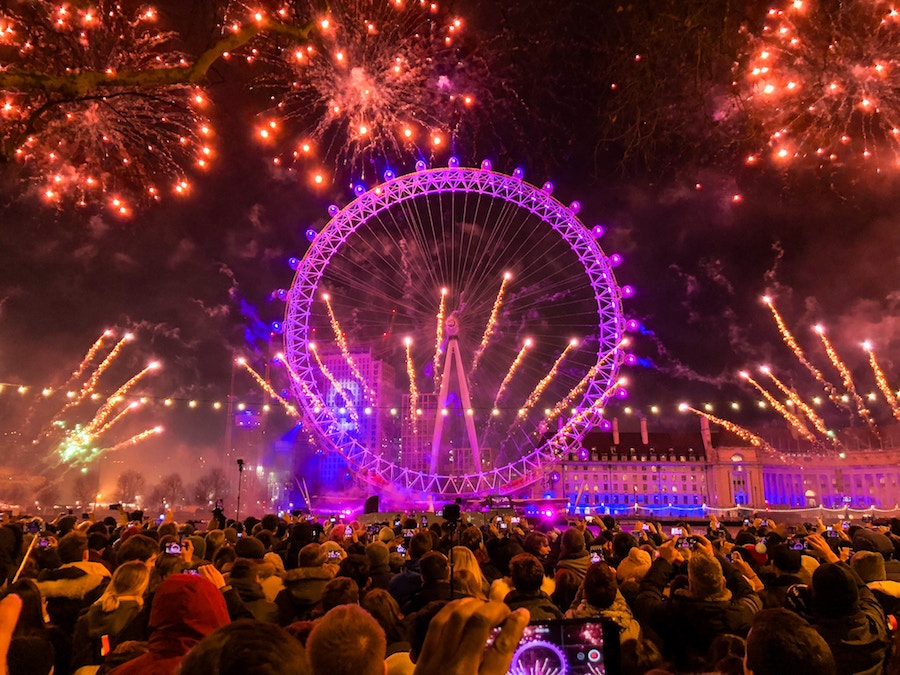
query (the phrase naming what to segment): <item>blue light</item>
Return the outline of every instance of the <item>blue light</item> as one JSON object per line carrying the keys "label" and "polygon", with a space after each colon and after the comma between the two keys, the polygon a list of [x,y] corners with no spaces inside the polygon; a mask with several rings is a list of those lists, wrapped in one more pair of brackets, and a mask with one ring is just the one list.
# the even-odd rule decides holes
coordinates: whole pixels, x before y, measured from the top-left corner
{"label": "blue light", "polygon": [[424,171],[425,170],[427,165],[424,161],[420,160],[416,162],[415,166],[415,170],[418,172]]}
{"label": "blue light", "polygon": [[300,262],[299,258],[293,257],[292,257],[288,259],[288,263],[292,270],[297,270],[300,264]]}
{"label": "blue light", "polygon": [[318,234],[316,230],[312,228],[308,228],[305,232],[306,237],[309,242],[313,242]]}
{"label": "blue light", "polygon": [[270,324],[271,331],[276,334],[279,334],[283,333],[283,325],[280,321],[275,321]]}
{"label": "blue light", "polygon": [[332,217],[336,216],[339,212],[340,210],[338,206],[333,204],[329,206],[327,210],[328,214]]}

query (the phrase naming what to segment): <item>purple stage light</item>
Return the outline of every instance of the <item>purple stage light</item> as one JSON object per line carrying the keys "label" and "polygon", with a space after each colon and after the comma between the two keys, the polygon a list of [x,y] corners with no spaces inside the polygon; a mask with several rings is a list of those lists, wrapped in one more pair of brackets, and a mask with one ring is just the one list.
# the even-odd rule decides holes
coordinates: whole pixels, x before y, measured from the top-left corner
{"label": "purple stage light", "polygon": [[624,399],[628,397],[628,391],[624,388],[618,388],[615,393],[616,397],[620,399]]}
{"label": "purple stage light", "polygon": [[610,421],[605,419],[602,419],[599,426],[601,430],[602,431],[610,431],[612,426]]}
{"label": "purple stage light", "polygon": [[624,358],[624,364],[627,366],[634,366],[637,362],[637,357],[633,354],[627,354]]}
{"label": "purple stage light", "polygon": [[520,181],[523,179],[524,175],[524,171],[525,170],[520,167],[516,167],[518,168],[514,169],[512,177],[516,180]]}
{"label": "purple stage light", "polygon": [[272,333],[279,334],[283,333],[283,325],[280,321],[275,321],[270,324],[270,329]]}
{"label": "purple stage light", "polygon": [[621,287],[622,297],[627,298],[631,298],[634,294],[634,289],[630,285],[626,285]]}
{"label": "purple stage light", "polygon": [[284,301],[287,299],[288,295],[288,291],[285,289],[277,289],[275,292],[275,297],[279,299],[280,300]]}
{"label": "purple stage light", "polygon": [[388,169],[384,171],[383,176],[384,181],[386,182],[394,179],[396,175],[394,171]]}
{"label": "purple stage light", "polygon": [[634,332],[639,330],[640,326],[639,321],[632,319],[626,322],[625,326],[625,330],[629,332]]}
{"label": "purple stage light", "polygon": [[360,196],[366,192],[366,187],[362,184],[358,183],[353,186],[353,191],[356,196]]}

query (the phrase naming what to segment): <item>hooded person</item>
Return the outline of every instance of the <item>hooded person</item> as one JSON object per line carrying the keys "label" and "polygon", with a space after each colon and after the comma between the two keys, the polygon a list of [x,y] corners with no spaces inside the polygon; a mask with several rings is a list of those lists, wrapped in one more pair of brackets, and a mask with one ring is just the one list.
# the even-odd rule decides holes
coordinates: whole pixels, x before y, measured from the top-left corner
{"label": "hooded person", "polygon": [[874,596],[855,572],[844,563],[830,562],[819,566],[813,574],[809,603],[810,622],[830,646],[836,662],[838,675],[880,675],[883,671],[883,666],[890,641],[890,636],[884,613]]}
{"label": "hooded person", "polygon": [[882,607],[886,615],[900,616],[900,582],[888,580],[885,567],[885,560],[880,554],[870,551],[860,551],[854,555],[850,562],[851,568],[862,580],[872,592],[876,599]]}
{"label": "hooded person", "polygon": [[322,594],[327,583],[335,577],[336,569],[333,565],[326,565],[326,554],[322,544],[310,543],[303,547],[298,556],[298,567],[286,571],[283,581],[284,589],[274,598],[278,609],[278,621],[280,625],[286,626],[295,621],[309,619],[322,598]]}
{"label": "hooded person", "polygon": [[153,599],[150,616],[150,633],[147,653],[123,664],[111,671],[112,675],[168,675],[175,672],[187,653],[204,638],[230,622],[225,600],[214,584],[204,578],[188,574],[175,574],[164,580],[157,589]]}
{"label": "hooded person", "polygon": [[586,548],[584,535],[578,528],[570,527],[563,534],[561,538],[560,553],[556,566],[556,570],[567,569],[575,573],[582,581],[591,563],[590,555]]}

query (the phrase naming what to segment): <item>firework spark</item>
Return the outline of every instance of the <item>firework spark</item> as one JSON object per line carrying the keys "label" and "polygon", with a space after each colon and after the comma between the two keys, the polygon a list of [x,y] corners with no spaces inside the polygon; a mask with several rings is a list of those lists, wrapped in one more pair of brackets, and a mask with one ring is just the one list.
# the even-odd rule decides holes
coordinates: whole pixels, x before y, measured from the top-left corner
{"label": "firework spark", "polygon": [[326,294],[323,297],[325,302],[330,321],[331,326],[341,353],[353,376],[361,386],[368,401],[375,401],[375,394],[369,386],[352,357],[348,345],[346,338],[338,320],[333,310],[330,300],[330,295]]}
{"label": "firework spark", "polygon": [[[479,96],[471,88],[479,83],[473,73],[482,65],[469,53],[464,56],[457,48],[464,23],[436,3],[417,0],[343,0],[327,2],[307,0],[305,16],[315,18],[316,29],[310,42],[302,47],[279,51],[272,57],[290,70],[287,77],[280,75],[259,84],[273,92],[273,106],[258,129],[262,141],[275,141],[286,127],[294,124],[306,130],[289,146],[292,154],[277,158],[278,163],[315,158],[362,171],[371,161],[409,156],[417,149],[431,151],[449,148],[461,119]],[[312,173],[316,183],[324,182],[321,172]]]}
{"label": "firework spark", "polygon": [[436,318],[437,322],[436,331],[435,348],[433,360],[433,379],[436,392],[440,387],[440,372],[442,363],[441,361],[442,347],[444,335],[444,324],[446,316],[446,296],[448,292],[448,288],[441,288],[441,297],[438,312]]}
{"label": "firework spark", "polygon": [[45,200],[58,207],[102,204],[118,215],[129,216],[136,204],[157,201],[166,193],[183,194],[189,189],[185,167],[206,168],[212,159],[211,128],[205,114],[206,96],[203,90],[190,82],[185,55],[175,49],[175,35],[158,29],[155,10],[144,6],[129,8],[114,0],[100,0],[89,3],[5,3],[0,12],[0,43],[7,57],[0,79],[0,151],[8,159],[22,165]]}
{"label": "firework spark", "polygon": [[481,341],[474,354],[473,359],[468,376],[470,381],[478,367],[481,358],[490,341],[494,331],[506,288],[512,276],[508,271],[504,275],[483,333]]}
{"label": "firework spark", "polygon": [[804,352],[797,342],[794,336],[787,328],[783,319],[777,310],[772,299],[765,295],[762,300],[769,308],[775,320],[784,342],[792,351],[798,360],[815,378],[824,388],[830,400],[839,408],[843,407],[840,395],[836,387],[827,380],[819,369],[810,362],[806,357]]}
{"label": "firework spark", "polygon": [[786,395],[794,406],[803,412],[820,434],[827,435],[828,431],[822,418],[807,404],[802,399],[795,391],[789,388],[776,376],[772,373],[770,368],[763,365],[760,369],[776,386],[781,391]]}
{"label": "firework spark", "polygon": [[67,389],[81,378],[88,367],[103,346],[105,339],[113,335],[113,331],[107,329],[95,342],[87,352],[78,366],[73,372],[63,389]]}
{"label": "firework spark", "polygon": [[[560,416],[585,389],[589,383],[596,375],[600,369],[629,339],[623,338],[617,345],[602,355],[599,361],[591,367],[585,375],[567,394],[562,400],[557,403],[546,418],[547,423]],[[620,386],[624,386],[624,381],[619,381],[612,387],[610,391],[604,393],[598,400],[605,402],[609,395]]]}
{"label": "firework spark", "polygon": [[309,343],[309,350],[312,354],[321,372],[331,384],[342,400],[354,424],[359,425],[359,420],[357,410],[352,398],[323,362],[319,354],[315,343]]}
{"label": "firework spark", "polygon": [[[105,424],[94,432],[95,436],[99,437],[106,433],[129,414],[140,407],[140,401],[133,401],[124,408]],[[94,424],[96,419],[89,424]]]}
{"label": "firework spark", "polygon": [[275,400],[293,417],[299,417],[296,407],[275,391],[268,382],[251,367],[244,357],[236,359],[236,363],[244,368],[264,391]]}
{"label": "firework spark", "polygon": [[819,336],[831,362],[841,375],[845,389],[854,401],[858,414],[875,434],[880,435],[873,419],[863,400],[858,394],[849,369],[840,358],[830,341],[825,333],[824,327],[820,325],[815,325],[814,330]]}
{"label": "firework spark", "polygon": [[742,439],[761,449],[771,452],[775,452],[774,448],[763,439],[741,426],[703,411],[698,410],[685,404],[680,404],[679,409],[683,411],[689,411],[701,417],[705,418],[711,422],[733,433]]}
{"label": "firework spark", "polygon": [[[880,165],[880,153],[887,152],[895,164],[900,150],[900,14],[891,2],[884,0],[868,0],[864,2],[831,2],[812,0],[787,2],[784,9],[770,9],[761,35],[751,40],[751,53],[743,80],[743,93],[749,113],[762,129],[775,162],[811,161],[820,166],[857,159]],[[752,155],[747,161],[754,162],[758,156]]]}
{"label": "firework spark", "polygon": [[94,371],[92,373],[76,396],[60,411],[60,415],[64,413],[71,408],[80,404],[87,396],[93,392],[101,376],[115,360],[125,345],[133,339],[133,334],[129,333],[125,333]]}
{"label": "firework spark", "polygon": [[95,433],[98,427],[104,424],[114,408],[130,390],[132,388],[149,373],[157,370],[160,366],[158,362],[151,362],[148,366],[127,381],[114,392],[100,408],[93,419],[86,428],[89,433]]}
{"label": "firework spark", "polygon": [[550,383],[555,377],[563,361],[573,349],[579,345],[579,340],[572,339],[554,363],[548,372],[537,385],[528,397],[522,407],[518,410],[517,421],[523,419],[527,416],[528,412],[538,401],[541,395]]}
{"label": "firework spark", "polygon": [[102,453],[112,453],[117,451],[137,444],[146,439],[158,434],[162,433],[164,429],[160,426],[157,426],[139,433],[106,449],[99,451]]}
{"label": "firework spark", "polygon": [[741,371],[740,376],[747,381],[758,390],[775,410],[781,414],[784,418],[803,438],[812,443],[816,443],[818,439],[806,426],[801,419],[791,412],[767,390],[757,382],[745,371]]}
{"label": "firework spark", "polygon": [[315,395],[305,382],[292,367],[283,353],[278,353],[275,357],[277,361],[281,362],[286,369],[290,378],[301,387],[306,396],[315,402],[315,407],[320,408],[320,409],[325,407],[321,400]]}
{"label": "firework spark", "polygon": [[895,418],[900,422],[900,405],[894,392],[891,388],[883,371],[877,361],[874,351],[870,342],[867,341],[863,343],[863,347],[868,353],[870,366],[876,379],[877,384],[889,405]]}
{"label": "firework spark", "polygon": [[517,355],[511,364],[498,389],[493,402],[493,409],[497,409],[501,398],[516,372],[522,363],[527,351],[533,344],[532,338],[527,338],[524,342]]}
{"label": "firework spark", "polygon": [[405,340],[406,369],[409,380],[410,412],[410,424],[415,434],[417,427],[417,416],[418,396],[419,394],[416,382],[416,374],[411,351],[412,339],[408,337]]}

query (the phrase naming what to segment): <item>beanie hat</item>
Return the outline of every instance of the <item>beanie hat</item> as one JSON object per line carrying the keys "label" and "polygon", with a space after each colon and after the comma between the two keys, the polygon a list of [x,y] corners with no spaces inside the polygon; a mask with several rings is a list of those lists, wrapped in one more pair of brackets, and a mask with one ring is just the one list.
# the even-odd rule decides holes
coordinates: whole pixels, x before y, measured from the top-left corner
{"label": "beanie hat", "polygon": [[382,542],[386,544],[392,541],[395,537],[394,531],[391,527],[383,526],[379,532],[378,539]]}
{"label": "beanie hat", "polygon": [[636,547],[629,550],[627,557],[619,564],[617,571],[617,577],[618,581],[623,582],[630,579],[640,582],[649,570],[651,565],[651,560],[649,552]]}
{"label": "beanie hat", "polygon": [[366,556],[371,567],[375,567],[384,565],[388,565],[390,552],[386,544],[380,541],[375,541],[368,545],[365,550]]}
{"label": "beanie hat", "polygon": [[801,555],[801,569],[797,574],[802,579],[805,584],[812,584],[812,575],[816,570],[820,566],[818,560],[808,555]]}
{"label": "beanie hat", "polygon": [[688,564],[688,571],[691,593],[696,599],[721,599],[725,590],[725,582],[721,565],[718,559],[701,552],[693,552]]}
{"label": "beanie hat", "polygon": [[771,563],[779,570],[786,573],[798,574],[802,566],[802,554],[798,551],[793,550],[787,545],[782,544],[775,547],[771,553]]}
{"label": "beanie hat", "polygon": [[756,544],[747,544],[741,547],[739,552],[742,557],[758,569],[760,567],[764,566],[768,561],[766,544],[758,543]]}
{"label": "beanie hat", "polygon": [[815,614],[832,617],[845,616],[854,613],[858,607],[859,594],[857,580],[851,570],[844,565],[836,563],[824,563],[812,574],[812,609]]}
{"label": "beanie hat", "polygon": [[860,551],[853,556],[850,561],[851,567],[860,577],[866,583],[886,580],[885,562],[883,557],[878,553],[870,551]]}
{"label": "beanie hat", "polygon": [[754,534],[746,530],[742,530],[735,535],[734,544],[737,546],[744,546],[748,544],[756,544],[757,538]]}
{"label": "beanie hat", "polygon": [[[336,551],[340,553],[340,560],[342,560],[347,556],[346,551],[337,543],[333,541],[328,541],[321,544],[322,549],[325,553],[327,559],[329,553]],[[334,563],[334,560],[329,561]]]}
{"label": "beanie hat", "polygon": [[192,535],[188,537],[193,546],[193,554],[196,559],[205,559],[206,553],[206,542],[205,538],[198,535]]}
{"label": "beanie hat", "polygon": [[274,574],[281,577],[285,571],[284,561],[278,553],[269,552],[264,555],[264,561],[270,564],[274,567]]}
{"label": "beanie hat", "polygon": [[226,527],[223,531],[225,538],[227,542],[233,545],[238,541],[237,532],[236,528],[232,527]]}
{"label": "beanie hat", "polygon": [[249,537],[244,537],[238,540],[234,547],[235,553],[239,558],[246,558],[256,560],[260,560],[265,556],[266,550],[264,544],[255,537],[251,536]]}
{"label": "beanie hat", "polygon": [[893,544],[887,536],[879,532],[863,528],[859,528],[853,535],[852,544],[854,551],[873,551],[881,554],[886,560],[892,557],[894,550]]}

